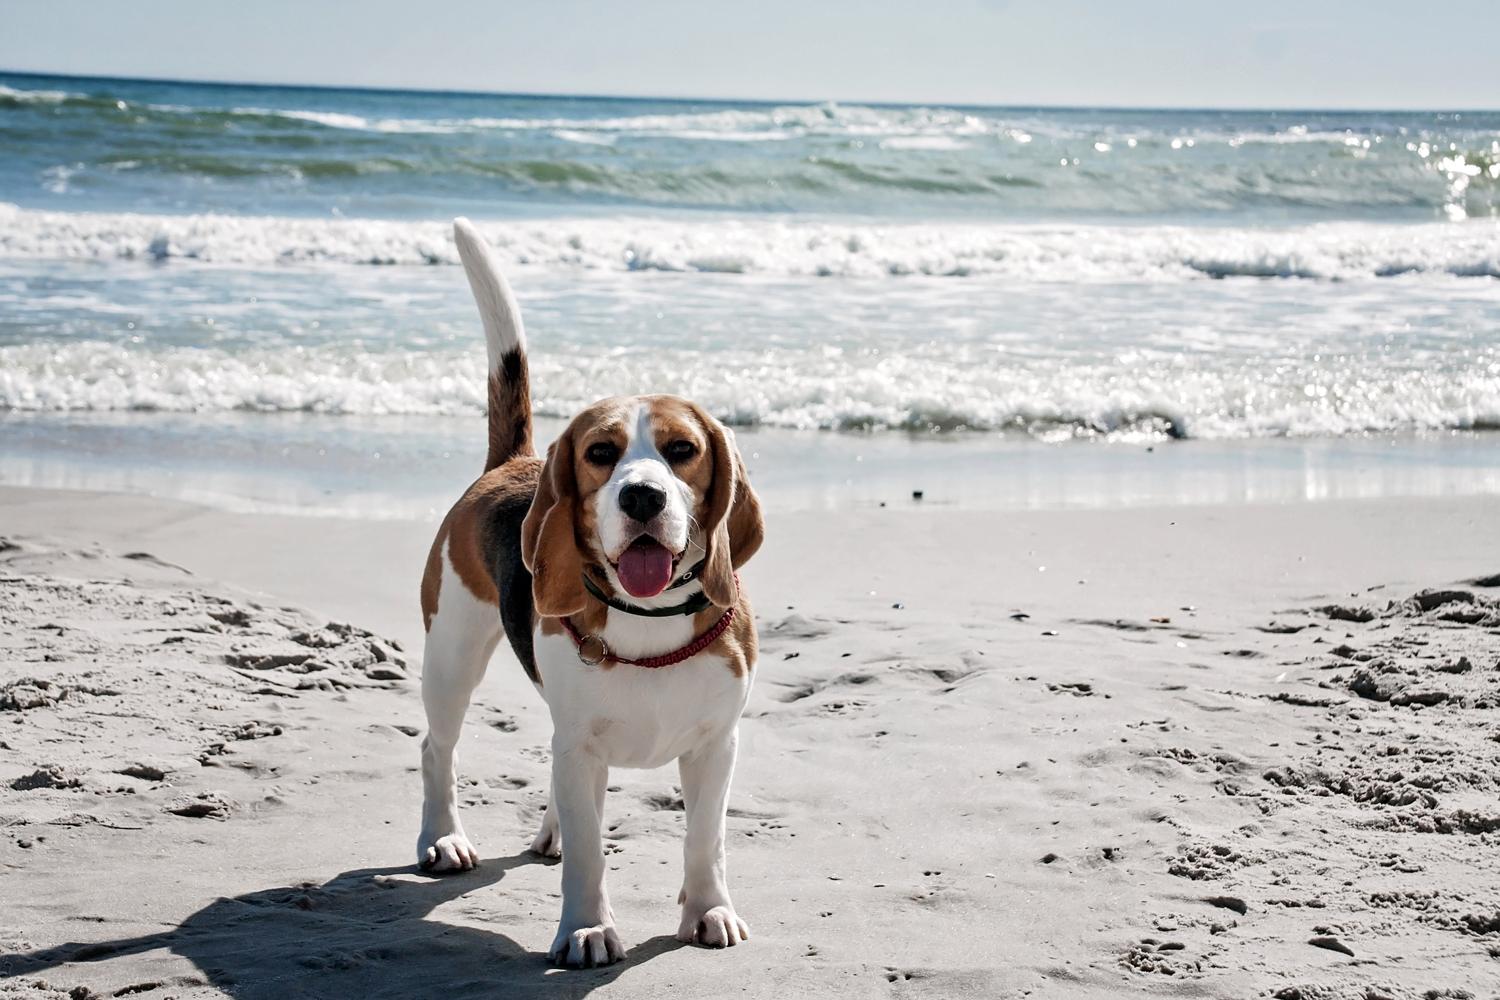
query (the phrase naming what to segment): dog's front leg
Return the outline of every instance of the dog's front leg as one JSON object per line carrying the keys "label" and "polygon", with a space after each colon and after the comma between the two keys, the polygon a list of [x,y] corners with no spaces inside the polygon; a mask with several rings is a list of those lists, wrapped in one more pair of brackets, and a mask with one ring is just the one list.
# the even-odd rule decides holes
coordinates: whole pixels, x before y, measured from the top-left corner
{"label": "dog's front leg", "polygon": [[725,734],[678,759],[686,813],[686,835],[684,845],[684,882],[679,901],[683,906],[677,937],[681,941],[715,947],[732,946],[749,937],[748,928],[734,910],[727,887],[725,848],[725,822],[728,794],[737,753],[737,728],[732,728]]}
{"label": "dog's front leg", "polygon": [[602,809],[608,774],[606,762],[583,746],[561,746],[554,740],[552,800],[560,822],[563,850],[563,909],[559,927],[548,955],[555,962],[579,967],[606,965],[624,958],[625,950],[616,930],[605,887],[605,870],[601,834]]}

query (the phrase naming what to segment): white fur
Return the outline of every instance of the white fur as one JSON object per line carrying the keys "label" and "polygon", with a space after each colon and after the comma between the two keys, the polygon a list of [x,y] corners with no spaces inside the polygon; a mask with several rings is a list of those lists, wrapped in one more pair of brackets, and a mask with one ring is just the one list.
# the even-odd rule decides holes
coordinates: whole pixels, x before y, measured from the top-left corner
{"label": "white fur", "polygon": [[504,356],[515,349],[525,350],[525,336],[519,308],[511,288],[501,272],[492,249],[469,220],[461,217],[454,220],[455,242],[481,317],[486,336],[488,364],[491,373],[498,369]]}
{"label": "white fur", "polygon": [[459,579],[446,546],[441,556],[441,574],[437,610],[430,623],[424,645],[422,684],[423,701],[429,728],[422,744],[424,800],[418,847],[418,862],[431,871],[466,870],[478,865],[479,855],[464,832],[457,810],[455,756],[465,711],[503,632],[495,607],[474,597]]}
{"label": "white fur", "polygon": [[[556,959],[578,965],[621,957],[606,888],[601,834],[603,795],[610,767],[653,768],[678,759],[687,815],[679,939],[717,946],[733,945],[749,935],[744,923],[735,913],[727,888],[724,848],[725,807],[735,760],[738,721],[750,688],[750,676],[737,677],[723,658],[703,653],[674,666],[650,669],[619,665],[607,667],[582,664],[570,636],[537,632],[534,645],[543,690],[553,718],[553,799],[562,831],[564,909],[550,953]],[[665,652],[691,640],[691,619],[641,619],[611,611],[603,638],[616,651],[644,642],[649,621],[659,632],[650,652]]]}

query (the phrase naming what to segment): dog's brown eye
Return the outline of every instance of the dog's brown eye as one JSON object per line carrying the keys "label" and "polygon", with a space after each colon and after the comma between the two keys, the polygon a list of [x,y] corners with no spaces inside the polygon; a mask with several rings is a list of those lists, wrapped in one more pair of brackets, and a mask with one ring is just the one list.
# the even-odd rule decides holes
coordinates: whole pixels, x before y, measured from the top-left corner
{"label": "dog's brown eye", "polygon": [[589,446],[585,452],[585,458],[591,465],[611,467],[616,463],[620,454],[620,450],[615,444],[607,442],[601,442]]}
{"label": "dog's brown eye", "polygon": [[674,440],[667,445],[664,451],[664,455],[669,462],[677,463],[689,460],[697,454],[697,448],[692,442],[685,440]]}

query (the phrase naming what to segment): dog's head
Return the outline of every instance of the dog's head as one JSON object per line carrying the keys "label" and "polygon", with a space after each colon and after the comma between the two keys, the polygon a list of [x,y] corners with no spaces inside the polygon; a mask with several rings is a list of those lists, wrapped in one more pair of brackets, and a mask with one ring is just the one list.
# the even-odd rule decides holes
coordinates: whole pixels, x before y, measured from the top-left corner
{"label": "dog's head", "polygon": [[739,600],[734,571],[757,551],[764,535],[760,506],[730,432],[698,405],[676,397],[656,395],[602,400],[581,412],[550,448],[537,491],[522,528],[522,558],[533,577],[534,604],[538,615],[554,617],[578,613],[588,600],[581,580],[586,567],[598,567],[613,588],[641,606],[671,604],[676,598],[662,592],[676,578],[703,559],[701,586],[713,604],[729,608]]}

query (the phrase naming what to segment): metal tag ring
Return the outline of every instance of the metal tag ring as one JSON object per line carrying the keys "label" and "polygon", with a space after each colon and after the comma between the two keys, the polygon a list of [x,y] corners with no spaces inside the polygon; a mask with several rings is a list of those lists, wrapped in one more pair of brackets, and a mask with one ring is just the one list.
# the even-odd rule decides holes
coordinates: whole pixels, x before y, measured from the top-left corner
{"label": "metal tag ring", "polygon": [[610,658],[610,651],[608,646],[602,638],[596,635],[589,635],[582,638],[578,644],[578,656],[581,662],[587,665],[598,666]]}

